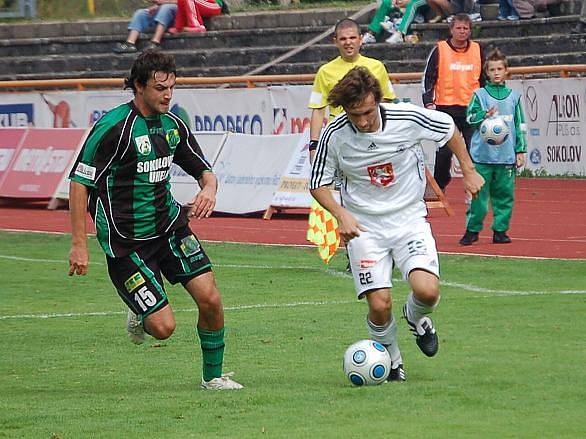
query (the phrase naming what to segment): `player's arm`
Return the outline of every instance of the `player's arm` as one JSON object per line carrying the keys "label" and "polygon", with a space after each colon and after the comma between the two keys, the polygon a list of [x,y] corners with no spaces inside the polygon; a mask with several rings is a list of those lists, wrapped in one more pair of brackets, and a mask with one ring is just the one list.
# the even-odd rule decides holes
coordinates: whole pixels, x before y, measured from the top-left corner
{"label": "player's arm", "polygon": [[422,79],[422,90],[423,88],[422,99],[423,104],[426,108],[435,109],[434,98],[434,91],[438,76],[439,56],[437,46],[431,51],[427,60]]}
{"label": "player's arm", "polygon": [[201,190],[191,202],[188,214],[189,217],[193,217],[200,219],[210,217],[214,209],[216,203],[217,185],[217,179],[215,175],[211,170],[208,170],[203,172],[201,176],[198,180]]}
{"label": "player's arm", "polygon": [[525,153],[527,152],[527,148],[526,133],[527,129],[521,103],[519,98],[515,106],[514,120],[516,135],[515,143],[516,163],[516,167],[519,168],[523,167],[525,165],[526,161]]}
{"label": "player's arm", "polygon": [[327,127],[320,140],[312,168],[312,172],[310,182],[310,193],[320,205],[331,213],[338,221],[340,237],[345,241],[349,240],[360,235],[360,231],[364,230],[359,224],[355,217],[335,200],[329,187],[333,181],[338,167],[335,153],[326,145],[327,141],[323,138],[327,135],[328,129]]}
{"label": "player's arm", "polygon": [[483,121],[487,116],[487,112],[482,106],[481,102],[476,93],[473,93],[470,101],[467,107],[466,112],[466,121],[472,128],[476,129]]}
{"label": "player's arm", "polygon": [[311,117],[310,122],[310,142],[309,147],[310,159],[310,163],[313,164],[314,160],[319,139],[323,125],[323,121],[325,116],[325,112],[326,108],[324,107],[322,108],[316,108],[312,109]]}
{"label": "player's arm", "polygon": [[474,197],[476,196],[484,184],[484,179],[476,170],[469,154],[468,154],[464,140],[459,130],[455,129],[451,138],[446,144],[458,159],[463,175],[464,189]]}
{"label": "player's arm", "polygon": [[309,190],[311,194],[322,207],[330,212],[335,217],[338,222],[340,236],[343,241],[348,241],[360,235],[360,232],[365,230],[358,222],[354,216],[337,202],[334,198],[329,187],[324,186]]}
{"label": "player's arm", "polygon": [[88,202],[88,188],[84,185],[75,181],[70,181],[69,200],[70,218],[72,230],[72,235],[71,246],[69,256],[69,277],[75,274],[80,275],[86,275],[88,271],[89,255],[87,244],[86,217]]}

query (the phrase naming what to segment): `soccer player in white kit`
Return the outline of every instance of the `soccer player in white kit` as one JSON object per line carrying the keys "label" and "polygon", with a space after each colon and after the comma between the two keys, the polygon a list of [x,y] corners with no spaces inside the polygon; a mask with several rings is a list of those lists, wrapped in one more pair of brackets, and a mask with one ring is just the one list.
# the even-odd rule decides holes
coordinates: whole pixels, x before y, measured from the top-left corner
{"label": "soccer player in white kit", "polygon": [[[391,104],[381,103],[381,90],[377,81],[364,67],[355,67],[329,93],[329,105],[342,106],[345,111],[334,119],[321,134],[312,171],[310,190],[313,197],[338,220],[341,237],[347,244],[356,292],[359,299],[366,298],[368,305],[367,326],[371,338],[385,345],[391,357],[392,365],[389,381],[405,381],[405,373],[397,339],[397,325],[392,313],[391,286],[391,273],[395,263],[412,289],[403,308],[403,313],[421,351],[429,357],[436,355],[439,346],[436,330],[429,316],[439,302],[439,262],[434,238],[429,224],[426,220],[427,211],[424,199],[426,180],[422,140],[429,140],[450,147],[462,166],[464,189],[474,197],[485,182],[477,172],[467,152],[463,138],[449,115],[406,103]],[[342,176],[341,203],[336,202],[329,189],[336,171]]]}

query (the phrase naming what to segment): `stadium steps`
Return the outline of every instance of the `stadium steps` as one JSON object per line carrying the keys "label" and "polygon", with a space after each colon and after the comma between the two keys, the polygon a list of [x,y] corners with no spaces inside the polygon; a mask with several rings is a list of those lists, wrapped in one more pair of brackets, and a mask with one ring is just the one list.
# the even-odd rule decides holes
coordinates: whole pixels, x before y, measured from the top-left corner
{"label": "stadium steps", "polygon": [[[327,29],[340,18],[352,14],[355,10],[336,10],[328,9],[262,13],[250,13],[216,17],[209,20],[207,34],[182,34],[164,37],[163,47],[177,57],[180,74],[186,76],[223,76],[244,74],[313,38]],[[114,20],[70,23],[42,23],[31,25],[0,25],[0,80],[84,77],[120,77],[125,75],[134,58],[134,54],[116,55],[111,52],[112,44],[125,38],[127,21]],[[498,46],[508,55],[512,66],[570,63],[584,63],[585,35],[571,35],[569,31],[579,18],[575,15],[557,17],[539,18],[517,22],[484,21],[474,24],[474,35],[488,48]],[[427,55],[437,39],[447,37],[447,24],[426,24],[413,25],[413,31],[420,35],[421,40],[418,44],[391,45],[381,43],[365,46],[363,53],[383,60],[391,72],[405,72],[422,71]],[[314,73],[319,65],[338,54],[331,42],[331,36],[327,36],[315,45],[263,72],[267,74]],[[369,16],[359,20],[364,24],[368,22]]]}

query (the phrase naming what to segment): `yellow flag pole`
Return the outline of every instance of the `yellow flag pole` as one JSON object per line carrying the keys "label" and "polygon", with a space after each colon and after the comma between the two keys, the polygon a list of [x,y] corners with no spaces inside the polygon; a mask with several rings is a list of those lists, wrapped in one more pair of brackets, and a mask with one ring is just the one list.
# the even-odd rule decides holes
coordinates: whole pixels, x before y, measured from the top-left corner
{"label": "yellow flag pole", "polygon": [[94,15],[95,15],[95,7],[94,0],[87,0],[87,6],[89,14]]}

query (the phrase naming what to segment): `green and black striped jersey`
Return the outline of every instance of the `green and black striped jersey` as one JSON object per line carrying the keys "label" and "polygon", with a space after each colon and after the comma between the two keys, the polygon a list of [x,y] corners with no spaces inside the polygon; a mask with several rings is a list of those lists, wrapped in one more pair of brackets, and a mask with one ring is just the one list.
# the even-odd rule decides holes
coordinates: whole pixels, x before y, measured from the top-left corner
{"label": "green and black striped jersey", "polygon": [[108,112],[95,124],[85,142],[69,176],[71,180],[89,187],[89,209],[93,217],[99,242],[106,254],[113,257],[125,256],[150,240],[163,236],[188,222],[186,212],[172,196],[169,171],[171,164],[175,163],[197,180],[205,172],[211,169],[193,135],[183,121],[171,112],[150,117],[143,117],[132,102],[118,106]]}

